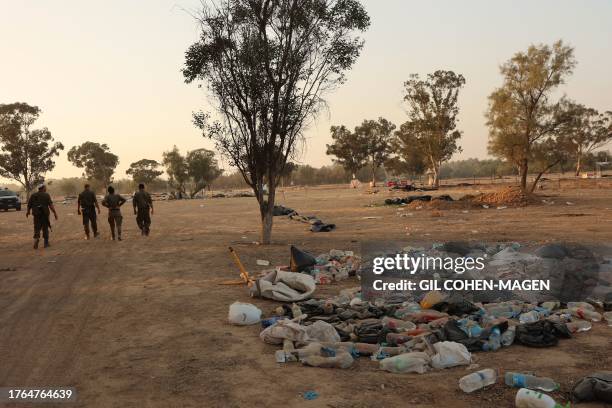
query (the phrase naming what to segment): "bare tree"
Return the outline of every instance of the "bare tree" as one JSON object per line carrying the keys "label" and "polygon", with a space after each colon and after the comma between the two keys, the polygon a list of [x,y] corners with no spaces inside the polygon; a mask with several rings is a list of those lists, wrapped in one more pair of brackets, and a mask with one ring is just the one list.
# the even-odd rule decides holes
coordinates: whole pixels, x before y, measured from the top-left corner
{"label": "bare tree", "polygon": [[[345,72],[351,68],[360,53],[363,43],[355,34],[369,27],[369,17],[359,0],[220,0],[206,3],[199,18],[201,29],[200,40],[187,49],[183,73],[188,83],[198,80],[204,81],[219,116],[219,120],[213,120],[209,113],[200,112],[194,115],[195,125],[202,129],[204,135],[214,140],[219,151],[229,159],[229,164],[237,168],[258,199],[262,225],[262,244],[270,243],[276,187],[283,174],[287,160],[294,156],[303,138],[302,132],[324,104],[323,95],[345,80]],[[264,185],[268,186],[268,198],[264,197]]]}

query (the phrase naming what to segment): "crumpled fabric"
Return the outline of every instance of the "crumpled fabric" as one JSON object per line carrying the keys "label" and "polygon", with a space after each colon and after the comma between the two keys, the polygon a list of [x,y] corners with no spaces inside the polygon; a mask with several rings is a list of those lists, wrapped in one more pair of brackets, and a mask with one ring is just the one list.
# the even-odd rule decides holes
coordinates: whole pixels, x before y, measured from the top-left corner
{"label": "crumpled fabric", "polygon": [[321,321],[317,321],[313,324],[309,326],[304,326],[294,321],[285,319],[279,321],[263,330],[260,334],[260,338],[266,343],[271,344],[283,344],[284,339],[304,344],[312,342],[329,343],[335,343],[340,342],[340,337],[336,330],[331,324]]}
{"label": "crumpled fabric", "polygon": [[596,401],[612,403],[612,371],[603,371],[594,373],[583,378],[577,383],[572,392],[572,396],[575,401]]}
{"label": "crumpled fabric", "polygon": [[251,296],[262,297],[283,302],[296,302],[307,299],[315,292],[316,285],[313,277],[309,275],[298,273],[279,271],[273,271],[262,278],[258,279],[250,289]]}
{"label": "crumpled fabric", "polygon": [[557,345],[559,338],[571,338],[571,334],[565,323],[555,323],[548,320],[543,320],[525,324],[517,325],[515,341],[526,346],[540,348],[549,347]]}

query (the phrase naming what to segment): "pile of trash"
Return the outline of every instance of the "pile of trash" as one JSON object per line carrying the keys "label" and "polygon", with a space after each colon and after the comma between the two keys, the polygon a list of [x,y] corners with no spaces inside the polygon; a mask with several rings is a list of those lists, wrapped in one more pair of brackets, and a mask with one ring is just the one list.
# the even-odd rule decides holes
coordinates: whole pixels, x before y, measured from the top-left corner
{"label": "pile of trash", "polygon": [[275,205],[273,211],[273,216],[287,216],[291,219],[297,221],[308,224],[312,227],[309,229],[313,232],[330,232],[336,228],[335,224],[326,223],[321,220],[315,216],[307,216],[301,215],[296,211],[290,208],[279,205]]}
{"label": "pile of trash", "polygon": [[[557,345],[559,341],[589,330],[604,319],[597,310],[601,305],[594,302],[545,302],[538,305],[515,301],[484,304],[471,302],[462,296],[433,291],[426,294],[419,302],[377,299],[373,302],[362,300],[359,288],[341,290],[337,296],[327,299],[311,299],[277,307],[269,318],[261,320],[262,328],[260,338],[267,344],[282,346],[274,355],[278,364],[300,362],[306,366],[343,369],[351,367],[356,360],[362,357],[378,362],[380,369],[394,373],[423,373],[459,366],[471,366],[472,354],[478,352],[493,352],[516,343],[529,347],[543,348]],[[520,373],[507,372],[502,380],[509,386],[528,389],[517,394],[517,407],[519,400],[551,398],[532,390],[555,391],[560,387],[554,380]],[[466,394],[498,382],[497,370],[488,368],[464,376],[459,382],[459,386]],[[262,312],[253,305],[235,304],[230,309],[230,322],[244,325],[245,316],[250,316],[249,323],[257,323]],[[612,374],[600,373],[592,375],[579,389],[584,398],[594,398],[596,388],[601,395],[601,386],[597,387],[596,381],[611,384]],[[605,317],[612,326],[612,316],[609,311]],[[236,312],[237,305],[245,309],[243,313]]]}
{"label": "pile of trash", "polygon": [[[274,269],[262,271],[261,275],[250,288],[250,296],[255,297],[261,297],[283,302],[297,302],[309,298],[314,293],[316,286],[328,284],[356,276],[361,266],[361,258],[350,251],[335,250],[315,256],[294,246],[290,246],[290,258],[288,266],[278,266]],[[268,261],[259,261],[264,264]]]}

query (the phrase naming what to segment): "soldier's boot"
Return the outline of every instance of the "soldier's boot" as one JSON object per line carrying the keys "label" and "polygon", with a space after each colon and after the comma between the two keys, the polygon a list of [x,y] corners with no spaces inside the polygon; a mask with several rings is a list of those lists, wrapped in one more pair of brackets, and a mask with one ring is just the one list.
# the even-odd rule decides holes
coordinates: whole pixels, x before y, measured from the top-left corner
{"label": "soldier's boot", "polygon": [[45,238],[44,241],[44,248],[46,248],[50,247],[49,239],[47,238]]}
{"label": "soldier's boot", "polygon": [[39,238],[35,238],[34,241],[33,247],[34,249],[38,249],[39,245],[40,238],[39,240]]}
{"label": "soldier's boot", "polygon": [[118,237],[118,241],[122,241],[121,232],[121,227],[118,227],[117,229]]}
{"label": "soldier's boot", "polygon": [[111,238],[114,242],[115,238],[115,226],[112,224],[110,224],[111,230]]}
{"label": "soldier's boot", "polygon": [[84,229],[86,237],[86,240],[89,240],[90,238],[90,232],[89,227],[90,226],[86,225],[85,224]]}

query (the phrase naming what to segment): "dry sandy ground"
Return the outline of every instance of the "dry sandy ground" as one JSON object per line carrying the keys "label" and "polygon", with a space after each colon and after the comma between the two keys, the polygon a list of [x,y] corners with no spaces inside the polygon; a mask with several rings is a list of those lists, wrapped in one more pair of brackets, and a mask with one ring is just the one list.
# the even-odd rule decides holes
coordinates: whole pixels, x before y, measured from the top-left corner
{"label": "dry sandy ground", "polygon": [[[238,276],[226,249],[233,244],[250,271],[259,271],[255,259],[268,259],[274,264],[287,264],[290,243],[319,254],[334,248],[359,250],[360,242],[367,239],[504,240],[538,243],[547,241],[610,242],[612,238],[612,185],[549,192],[556,205],[500,210],[446,210],[436,214],[429,210],[411,210],[412,216],[398,217],[396,208],[367,206],[381,202],[390,195],[385,191],[372,195],[339,187],[287,190],[279,202],[338,224],[336,232],[312,234],[305,225],[280,217],[275,218],[274,244],[264,247],[250,244],[258,239],[257,207],[252,197],[158,203],[151,238],[139,237],[130,209],[126,207],[124,242],[109,242],[107,222],[101,221],[103,240],[83,241],[80,222],[73,206],[58,206],[60,218],[54,228],[50,250],[31,250],[31,225],[22,212],[0,213],[0,386],[73,386],[79,391],[78,407],[511,407],[515,391],[500,384],[468,396],[458,390],[457,380],[468,372],[463,367],[421,375],[395,375],[377,370],[377,364],[363,357],[349,370],[307,368],[297,364],[277,365],[274,360],[275,347],[264,344],[258,337],[259,327],[237,328],[226,323],[228,305],[236,300],[250,301],[244,287],[220,286],[218,282]],[[479,353],[474,356],[480,367],[527,371],[555,378],[564,385],[555,397],[562,401],[578,378],[595,370],[612,368],[612,329],[600,324],[589,332],[561,342],[558,347],[542,350],[514,346],[495,353]],[[319,288],[317,296],[336,293],[342,287],[356,286],[356,280]],[[315,401],[305,401],[300,393],[314,389],[321,395]],[[267,313],[273,311],[275,303],[262,300],[252,300]],[[456,197],[477,188],[440,190]]]}

